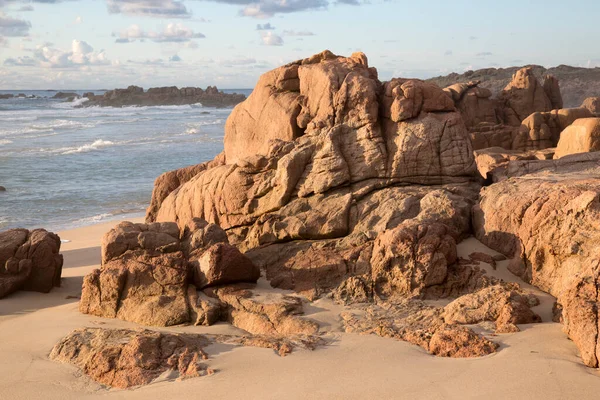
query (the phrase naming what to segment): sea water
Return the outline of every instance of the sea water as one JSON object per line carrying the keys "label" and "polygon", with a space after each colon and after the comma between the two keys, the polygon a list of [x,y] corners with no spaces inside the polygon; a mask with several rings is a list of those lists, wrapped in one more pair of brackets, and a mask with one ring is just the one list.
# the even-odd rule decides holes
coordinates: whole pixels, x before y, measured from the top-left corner
{"label": "sea water", "polygon": [[[35,95],[40,98],[16,98],[0,101],[0,186],[6,187],[6,192],[0,192],[0,231],[15,227],[35,228],[40,227],[55,231],[109,220],[142,216],[149,203],[154,180],[163,172],[210,160],[223,150],[224,124],[232,109],[205,108],[201,105],[114,108],[108,107],[76,108],[84,99],[68,102],[51,98],[57,91],[0,91],[0,93]],[[249,94],[249,90],[225,91]],[[84,90],[68,91],[83,94]]]}

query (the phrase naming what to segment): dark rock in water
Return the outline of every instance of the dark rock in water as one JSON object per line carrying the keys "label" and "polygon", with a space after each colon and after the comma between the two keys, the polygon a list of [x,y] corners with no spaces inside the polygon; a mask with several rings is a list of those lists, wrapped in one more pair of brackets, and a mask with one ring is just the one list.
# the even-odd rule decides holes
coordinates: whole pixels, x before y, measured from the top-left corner
{"label": "dark rock in water", "polygon": [[205,106],[212,107],[231,107],[245,100],[246,96],[239,94],[227,94],[220,91],[215,87],[210,86],[205,90],[193,87],[188,87],[180,89],[174,86],[166,87],[150,88],[145,93],[143,88],[136,86],[130,86],[126,89],[117,89],[108,91],[102,95],[95,95],[89,92],[83,95],[90,100],[80,106],[83,107],[97,106],[106,107],[143,106],[178,105],[196,104],[200,103]]}
{"label": "dark rock in water", "polygon": [[0,94],[0,99],[8,99],[16,97],[12,94]]}
{"label": "dark rock in water", "polygon": [[58,92],[51,98],[54,99],[72,99],[77,98],[80,96],[76,93],[68,92]]}
{"label": "dark rock in water", "polygon": [[6,190],[6,188],[2,186],[0,186],[0,192],[5,192]]}

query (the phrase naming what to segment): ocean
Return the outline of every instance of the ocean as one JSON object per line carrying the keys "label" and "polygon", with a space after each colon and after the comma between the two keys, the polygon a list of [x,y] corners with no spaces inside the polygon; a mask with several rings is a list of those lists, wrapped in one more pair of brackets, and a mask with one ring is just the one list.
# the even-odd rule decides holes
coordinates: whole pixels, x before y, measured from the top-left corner
{"label": "ocean", "polygon": [[[224,124],[232,109],[220,109],[205,107],[201,105],[109,108],[74,108],[82,99],[72,102],[50,99],[58,91],[0,91],[0,94],[12,93],[41,96],[46,98],[0,100],[0,186],[6,187],[6,192],[0,192],[0,230],[18,227],[31,228],[41,227],[54,231],[111,220],[143,216],[150,200],[154,180],[163,172],[210,160],[223,150]],[[252,90],[223,90],[249,95]],[[83,94],[87,90],[69,91]]]}

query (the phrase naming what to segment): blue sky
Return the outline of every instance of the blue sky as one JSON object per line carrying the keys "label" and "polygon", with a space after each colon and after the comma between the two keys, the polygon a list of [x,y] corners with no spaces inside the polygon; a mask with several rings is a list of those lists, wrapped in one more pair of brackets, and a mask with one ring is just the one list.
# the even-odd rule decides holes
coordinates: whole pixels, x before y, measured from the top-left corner
{"label": "blue sky", "polygon": [[315,0],[44,0],[37,1],[0,0],[0,89],[21,89],[110,88],[136,84],[145,87],[167,85],[202,87],[215,84],[221,88],[248,88],[253,86],[260,74],[279,65],[328,49],[344,56],[358,50],[366,52],[371,65],[378,68],[381,80],[396,77],[427,77],[479,68],[531,64],[554,66],[561,64],[590,67],[600,66],[600,1],[512,0],[497,1]]}

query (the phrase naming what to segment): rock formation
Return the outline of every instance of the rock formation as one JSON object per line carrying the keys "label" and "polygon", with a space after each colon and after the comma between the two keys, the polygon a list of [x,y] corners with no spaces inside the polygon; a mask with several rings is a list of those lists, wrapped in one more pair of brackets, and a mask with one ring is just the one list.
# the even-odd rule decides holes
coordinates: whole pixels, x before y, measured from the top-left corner
{"label": "rock formation", "polygon": [[555,153],[554,158],[560,158],[572,154],[588,152],[592,152],[600,150],[600,118],[582,118],[577,120],[571,125],[566,128],[561,134]]}
{"label": "rock formation", "polygon": [[239,94],[227,94],[220,91],[215,87],[210,86],[205,90],[200,88],[188,87],[183,88],[171,87],[165,87],[151,88],[144,92],[143,88],[136,86],[130,86],[125,89],[116,89],[105,92],[103,95],[95,95],[89,92],[84,95],[89,99],[78,107],[90,107],[95,106],[108,107],[143,106],[185,105],[201,103],[204,107],[231,107],[243,101],[246,96]]}
{"label": "rock formation", "polygon": [[180,380],[189,378],[212,375],[215,371],[208,367],[209,354],[204,349],[213,343],[225,343],[230,345],[272,348],[282,356],[291,353],[294,347],[299,347],[312,350],[319,343],[318,339],[308,338],[304,340],[292,341],[261,336],[249,336],[205,335],[177,333],[164,333],[147,330],[86,328],[73,331],[54,346],[49,356],[51,360],[72,364],[96,382],[113,388],[124,389],[149,384],[167,374],[167,378]]}
{"label": "rock formation", "polygon": [[42,229],[38,229],[31,231],[24,229],[12,229],[0,233],[0,298],[19,290],[34,291],[47,293],[54,287],[59,287],[63,263],[63,256],[59,254],[61,242],[59,236]]}
{"label": "rock formation", "polygon": [[[192,219],[181,235],[176,223],[134,224],[125,222],[118,225],[104,236],[102,246],[102,268],[95,270],[84,278],[80,308],[80,312],[110,318],[118,318],[146,325],[167,326],[190,322],[195,315],[198,321],[197,302],[189,302],[196,289],[203,289],[212,285],[242,282],[256,282],[261,272],[236,248],[228,244],[226,235],[218,226]],[[208,309],[204,309],[204,313],[213,313]],[[203,316],[201,324],[209,317]],[[192,284],[197,285],[190,291]]]}
{"label": "rock formation", "polygon": [[593,116],[584,108],[562,109],[562,101],[557,79],[550,75],[546,76],[543,85],[535,78],[532,68],[524,68],[516,71],[512,79],[497,98],[491,98],[491,91],[481,87],[479,81],[451,85],[443,90],[452,98],[461,114],[469,131],[473,147],[476,150],[492,147],[501,147],[507,150],[528,151],[555,147],[562,131],[576,119]]}
{"label": "rock formation", "polygon": [[473,221],[476,237],[486,245],[512,258],[509,269],[518,276],[556,297],[560,305],[566,332],[578,347],[585,365],[597,368],[600,355],[598,351],[598,317],[596,311],[598,299],[598,265],[600,199],[600,153],[585,153],[564,157],[558,160],[534,161],[512,161],[507,169],[505,179],[482,190],[480,204],[474,207]]}
{"label": "rock formation", "polygon": [[[463,263],[457,256],[456,244],[471,232],[471,211],[480,190],[470,138],[463,119],[473,124],[496,122],[496,105],[485,91],[474,84],[444,90],[420,80],[395,79],[381,83],[362,52],[341,58],[327,51],[265,73],[249,98],[235,108],[227,122],[224,153],[211,162],[167,173],[158,178],[146,221],[176,221],[181,228],[197,217],[222,227],[232,245],[239,247],[264,273],[272,287],[296,291],[310,300],[329,294],[339,304],[364,305],[374,311],[375,320],[354,316],[343,317],[348,332],[371,332],[416,343],[436,355],[458,357],[480,356],[495,351],[497,345],[467,328],[444,320],[443,309],[428,306],[420,300],[456,297],[501,284],[471,262]],[[225,285],[194,293],[191,321],[201,324],[221,318],[248,332],[271,335],[315,334],[319,329],[314,323],[295,316],[302,311],[302,302],[295,296],[264,297],[250,287]],[[463,301],[486,310],[480,319],[498,321],[499,331],[517,331],[516,324],[539,321],[518,292],[497,290]],[[412,310],[426,310],[424,314],[412,315]],[[377,330],[384,323],[390,330]],[[498,309],[489,310],[492,301]]]}
{"label": "rock formation", "polygon": [[[561,107],[552,106],[553,108],[572,107],[578,107],[587,97],[596,96],[600,93],[600,68],[575,67],[563,65],[546,69],[538,65],[529,65],[538,80],[542,81],[545,76],[552,75],[558,79],[563,103]],[[508,68],[487,68],[474,71],[467,71],[462,74],[452,73],[448,75],[429,79],[428,82],[434,83],[441,87],[445,87],[459,83],[467,83],[473,81],[480,81],[482,88],[488,89],[492,92],[492,96],[498,96],[510,81],[515,73],[524,67],[510,67]]]}

